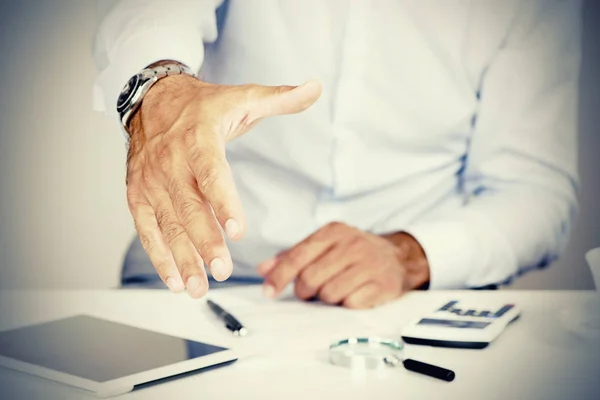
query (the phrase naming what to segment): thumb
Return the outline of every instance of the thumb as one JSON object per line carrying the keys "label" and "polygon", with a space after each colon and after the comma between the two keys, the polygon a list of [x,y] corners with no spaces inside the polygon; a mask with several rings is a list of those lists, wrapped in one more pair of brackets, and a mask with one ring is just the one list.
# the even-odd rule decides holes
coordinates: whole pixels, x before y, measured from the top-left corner
{"label": "thumb", "polygon": [[278,115],[293,114],[301,112],[308,108],[320,97],[322,90],[321,84],[318,81],[310,80],[299,86],[258,86],[254,93],[250,108],[256,119]]}

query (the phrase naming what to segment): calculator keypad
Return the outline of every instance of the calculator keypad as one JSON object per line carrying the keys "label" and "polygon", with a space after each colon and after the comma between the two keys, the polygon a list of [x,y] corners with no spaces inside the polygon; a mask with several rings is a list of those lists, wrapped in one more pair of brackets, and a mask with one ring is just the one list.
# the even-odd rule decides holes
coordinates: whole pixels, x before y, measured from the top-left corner
{"label": "calculator keypad", "polygon": [[457,306],[460,301],[452,300],[445,304],[436,311],[441,312],[446,312],[454,314],[458,316],[480,317],[483,318],[499,318],[505,314],[513,308],[515,304],[507,304],[501,307],[501,308],[494,312],[487,310],[479,310],[472,308],[465,310],[462,309]]}

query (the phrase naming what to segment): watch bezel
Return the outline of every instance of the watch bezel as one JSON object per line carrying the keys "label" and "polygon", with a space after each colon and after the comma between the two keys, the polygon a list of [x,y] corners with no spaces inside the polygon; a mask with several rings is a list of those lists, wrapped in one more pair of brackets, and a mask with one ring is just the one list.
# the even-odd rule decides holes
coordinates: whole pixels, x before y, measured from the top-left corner
{"label": "watch bezel", "polygon": [[[119,113],[123,113],[131,104],[134,97],[142,84],[141,78],[138,73],[130,78],[126,85],[124,89],[120,94],[118,99],[117,110]],[[123,95],[126,94],[126,96]]]}

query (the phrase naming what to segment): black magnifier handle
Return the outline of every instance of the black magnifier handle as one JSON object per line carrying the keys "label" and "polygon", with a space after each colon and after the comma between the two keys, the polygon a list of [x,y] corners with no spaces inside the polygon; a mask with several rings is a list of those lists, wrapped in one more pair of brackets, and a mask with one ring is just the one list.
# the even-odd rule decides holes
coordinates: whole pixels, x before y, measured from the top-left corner
{"label": "black magnifier handle", "polygon": [[404,367],[408,370],[419,373],[449,382],[453,381],[455,377],[455,373],[453,371],[440,367],[411,359],[404,359],[403,362]]}

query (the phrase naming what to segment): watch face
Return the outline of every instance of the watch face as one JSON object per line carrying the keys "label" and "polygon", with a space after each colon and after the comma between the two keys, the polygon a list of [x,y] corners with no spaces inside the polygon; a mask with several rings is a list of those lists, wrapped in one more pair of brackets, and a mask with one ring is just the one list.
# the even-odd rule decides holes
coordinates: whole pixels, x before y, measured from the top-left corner
{"label": "watch face", "polygon": [[125,108],[130,101],[137,90],[140,83],[140,79],[138,75],[134,75],[128,82],[123,89],[118,99],[117,105],[117,109],[120,113]]}

